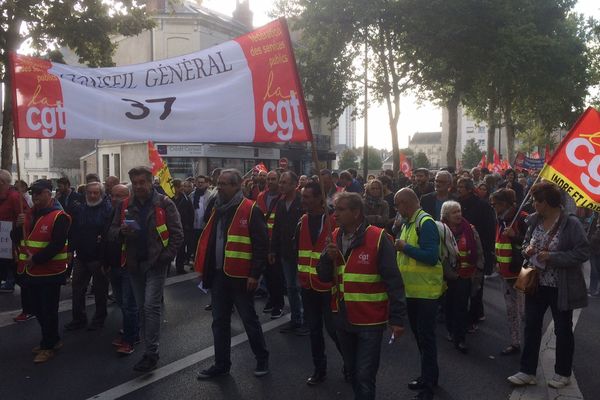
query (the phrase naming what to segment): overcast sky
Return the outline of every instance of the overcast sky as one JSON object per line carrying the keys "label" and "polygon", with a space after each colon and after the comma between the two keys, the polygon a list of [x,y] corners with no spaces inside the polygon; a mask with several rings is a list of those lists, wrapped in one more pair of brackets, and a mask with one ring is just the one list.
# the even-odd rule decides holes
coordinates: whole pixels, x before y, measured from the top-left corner
{"label": "overcast sky", "polygon": [[[414,97],[408,96],[401,99],[401,115],[398,126],[399,132],[399,143],[401,148],[408,146],[408,138],[416,132],[441,131],[441,109],[429,103],[418,105]],[[369,144],[379,148],[391,148],[391,142],[387,114],[385,106],[372,106],[369,111]],[[250,0],[250,7],[254,14],[254,25],[257,27],[268,23],[271,19],[266,15],[274,2],[274,0]],[[600,0],[579,0],[575,11],[600,19]],[[230,16],[236,5],[236,0],[204,0],[202,5]],[[357,124],[357,146],[361,146],[363,142],[364,129],[363,119],[358,119]]]}

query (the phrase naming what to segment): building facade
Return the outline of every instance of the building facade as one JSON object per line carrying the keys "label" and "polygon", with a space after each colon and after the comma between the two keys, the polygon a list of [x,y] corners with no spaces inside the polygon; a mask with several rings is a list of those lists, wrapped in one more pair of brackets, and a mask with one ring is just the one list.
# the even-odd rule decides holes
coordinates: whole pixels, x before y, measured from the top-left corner
{"label": "building facade", "polygon": [[442,166],[441,160],[442,144],[442,132],[417,132],[410,138],[408,147],[413,151],[415,155],[421,152],[426,155],[432,168],[438,168]]}

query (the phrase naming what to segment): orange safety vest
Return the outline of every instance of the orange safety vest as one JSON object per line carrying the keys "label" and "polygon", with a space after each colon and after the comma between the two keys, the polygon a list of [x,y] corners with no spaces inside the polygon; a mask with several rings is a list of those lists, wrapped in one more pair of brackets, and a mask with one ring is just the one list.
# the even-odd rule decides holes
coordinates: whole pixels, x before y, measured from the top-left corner
{"label": "orange safety vest", "polygon": [[[460,278],[471,278],[475,271],[476,266],[471,264],[470,259],[470,250],[468,250],[466,242],[465,234],[463,233],[457,243],[458,251],[458,258],[457,263],[458,265],[457,272]],[[471,224],[471,229],[475,229],[474,228]]]}
{"label": "orange safety vest", "polygon": [[271,201],[270,207],[271,208],[267,209],[266,202],[266,195],[268,192],[268,190],[264,190],[258,194],[256,202],[258,206],[264,214],[267,224],[268,236],[270,240],[272,236],[272,232],[275,220],[275,213],[277,204],[282,196],[278,194],[278,197]]}
{"label": "orange safety vest", "polygon": [[[227,232],[226,242],[224,252],[224,259],[223,270],[226,275],[237,278],[249,278],[252,265],[252,241],[249,229],[251,215],[255,202],[248,199],[243,199],[236,211]],[[214,225],[214,218],[215,212],[214,207],[208,222],[199,239],[196,251],[195,269],[198,273],[203,274],[206,260],[206,252]]]}
{"label": "orange safety vest", "polygon": [[[71,217],[62,210],[54,210],[39,218],[27,238],[20,241],[19,249],[17,273],[37,277],[58,275],[63,273],[67,270],[68,250],[68,241],[66,241],[62,249],[50,260],[43,264],[30,265],[26,265],[29,254],[34,255],[49,245],[51,241],[54,224],[59,215],[65,215],[71,222]],[[25,226],[28,227],[31,223],[30,215],[26,215]]]}
{"label": "orange safety vest", "polygon": [[[157,205],[155,208],[155,219],[156,229],[159,236],[163,245],[163,247],[167,248],[169,241],[169,233],[166,222],[166,213],[165,209]],[[125,220],[125,212],[129,205],[129,198],[126,198],[123,202],[121,206],[120,219],[120,224],[123,224]],[[121,267],[125,267],[126,263],[126,242],[124,239],[121,248]]]}
{"label": "orange safety vest", "polygon": [[[369,226],[365,229],[363,244],[353,249],[347,259],[340,253],[335,263],[337,271],[337,286],[331,290],[335,293],[332,297],[332,312],[338,312],[338,301],[344,299],[348,321],[354,325],[377,325],[387,323],[389,312],[389,302],[386,287],[379,273],[378,264],[378,255],[380,243],[384,234],[384,230],[374,226]],[[339,227],[333,233],[333,240],[337,242]]]}
{"label": "orange safety vest", "polygon": [[315,244],[312,243],[308,221],[308,214],[304,214],[301,218],[300,223],[298,257],[297,265],[298,269],[298,277],[301,287],[305,289],[311,289],[320,292],[325,292],[330,291],[332,287],[332,283],[323,283],[318,277],[316,267],[320,259],[321,254],[325,247],[329,233],[331,229],[330,225],[335,223],[332,216],[328,218],[325,217],[321,231]]}

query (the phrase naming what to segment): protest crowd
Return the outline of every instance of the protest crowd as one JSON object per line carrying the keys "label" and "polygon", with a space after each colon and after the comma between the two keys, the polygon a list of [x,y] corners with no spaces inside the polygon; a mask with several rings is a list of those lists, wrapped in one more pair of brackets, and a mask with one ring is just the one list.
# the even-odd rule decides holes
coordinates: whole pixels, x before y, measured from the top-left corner
{"label": "protest crowd", "polygon": [[[311,350],[314,369],[306,373],[308,386],[317,386],[331,374],[340,373],[352,387],[356,399],[374,399],[382,342],[399,341],[409,328],[416,341],[421,364],[405,382],[419,400],[434,398],[440,374],[437,357],[436,331],[441,329],[459,358],[469,356],[469,336],[478,334],[478,326],[485,322],[485,277],[498,275],[503,279],[506,314],[506,343],[499,343],[497,353],[515,359],[515,374],[506,379],[515,386],[535,384],[544,315],[550,307],[557,337],[555,375],[547,384],[558,389],[570,384],[574,348],[572,310],[586,306],[588,296],[600,296],[598,253],[600,238],[598,214],[575,206],[575,202],[552,182],[537,179],[537,173],[510,169],[494,172],[478,167],[464,171],[416,169],[397,176],[390,169],[364,179],[353,169],[336,172],[324,168],[310,177],[285,169],[270,170],[258,166],[244,176],[235,169],[215,169],[211,175],[172,180],[173,198],[168,198],[148,167],[131,168],[128,183],[111,176],[102,183],[96,174],[87,174],[85,184],[74,189],[66,177],[57,181],[13,182],[9,171],[0,170],[0,220],[13,222],[14,260],[0,259],[2,293],[12,293],[20,285],[22,311],[14,320],[20,323],[35,319],[41,328],[40,344],[33,349],[33,363],[50,362],[68,342],[61,339],[61,331],[103,330],[109,304],[116,302],[122,313],[122,323],[112,343],[116,352],[124,356],[139,352],[143,354],[133,369],[144,373],[159,365],[160,328],[164,304],[163,291],[167,275],[197,271],[201,288],[210,292],[210,301],[201,306],[213,315],[214,365],[197,373],[200,380],[230,374],[231,314],[236,311],[243,324],[256,360],[255,377],[269,374],[269,349],[257,313],[280,319],[288,309],[292,319],[280,328],[281,334],[307,336],[306,351]],[[58,305],[63,284],[72,287],[72,319],[63,328],[58,325]],[[537,267],[536,290],[514,288],[524,263]],[[328,371],[326,353],[338,352],[343,360],[343,371]],[[586,288],[581,265],[589,259],[592,267],[591,283]],[[94,295],[93,316],[86,305],[88,292]],[[267,298],[264,308],[256,310],[254,298]],[[334,346],[326,349],[324,329]]]}

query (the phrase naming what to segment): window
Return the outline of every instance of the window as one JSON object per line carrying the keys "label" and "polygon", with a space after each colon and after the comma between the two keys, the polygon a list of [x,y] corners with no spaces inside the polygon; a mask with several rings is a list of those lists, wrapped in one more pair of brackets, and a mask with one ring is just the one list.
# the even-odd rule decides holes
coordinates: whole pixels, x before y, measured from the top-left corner
{"label": "window", "polygon": [[484,147],[485,145],[485,139],[480,139],[479,141],[478,139],[478,144],[480,147]]}
{"label": "window", "polygon": [[485,133],[486,131],[486,127],[484,126],[479,126],[478,128],[478,132],[481,133]]}
{"label": "window", "polygon": [[109,154],[103,154],[102,157],[102,168],[103,174],[102,179],[105,180],[110,174]]}
{"label": "window", "polygon": [[466,128],[466,132],[469,133],[474,133],[474,127],[470,126]]}
{"label": "window", "polygon": [[120,154],[114,154],[113,157],[113,162],[114,166],[113,171],[114,171],[114,175],[119,178],[119,181],[121,179],[120,166]]}
{"label": "window", "polygon": [[88,171],[88,165],[87,161],[84,160],[83,163],[83,176],[85,177],[87,175]]}
{"label": "window", "polygon": [[30,141],[29,139],[25,139],[25,144],[24,155],[25,159],[29,159],[30,149],[29,147]]}
{"label": "window", "polygon": [[40,158],[41,156],[42,158],[42,141],[41,139],[37,139],[36,144],[36,157]]}

